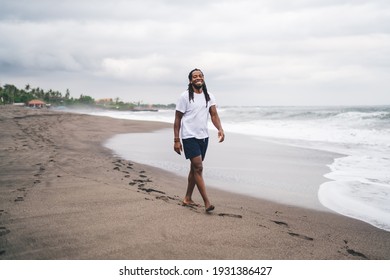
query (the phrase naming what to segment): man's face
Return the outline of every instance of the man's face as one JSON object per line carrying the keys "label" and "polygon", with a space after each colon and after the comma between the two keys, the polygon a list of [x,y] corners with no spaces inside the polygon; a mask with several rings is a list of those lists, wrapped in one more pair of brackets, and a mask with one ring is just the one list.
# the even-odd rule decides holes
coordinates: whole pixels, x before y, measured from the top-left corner
{"label": "man's face", "polygon": [[204,83],[204,77],[201,71],[194,71],[192,74],[191,83],[194,87],[198,89],[202,88],[202,87]]}

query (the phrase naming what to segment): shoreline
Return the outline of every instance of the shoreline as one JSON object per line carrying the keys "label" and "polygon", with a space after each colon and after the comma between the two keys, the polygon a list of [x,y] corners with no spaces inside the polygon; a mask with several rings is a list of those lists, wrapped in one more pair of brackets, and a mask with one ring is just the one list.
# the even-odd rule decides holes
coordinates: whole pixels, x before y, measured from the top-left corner
{"label": "shoreline", "polygon": [[[246,195],[251,197],[269,200],[278,203],[328,212],[333,211],[320,204],[318,197],[318,192],[320,185],[331,180],[324,176],[331,171],[328,165],[332,163],[335,158],[343,155],[317,149],[292,146],[237,133],[229,133],[227,141],[221,144],[217,143],[214,131],[211,131],[209,146],[206,157],[204,175],[208,187],[236,194]],[[156,167],[171,172],[185,180],[189,170],[188,162],[183,155],[179,156],[170,150],[172,129],[166,128],[150,133],[131,133],[114,135],[105,142],[104,146],[110,149],[117,155],[125,159]],[[245,141],[245,145],[240,144]]]}
{"label": "shoreline", "polygon": [[185,190],[185,181],[180,177],[159,169],[116,157],[101,144],[115,134],[152,131],[171,125],[162,123],[133,121],[44,110],[31,110],[0,105],[0,127],[2,131],[1,139],[4,144],[0,152],[1,163],[0,180],[0,259],[225,259],[330,259],[335,260],[350,259],[390,259],[390,233],[376,228],[366,223],[339,215],[284,205],[251,197],[224,192],[213,188],[207,190],[217,208],[212,215],[205,214],[203,207],[183,207],[180,202]]}

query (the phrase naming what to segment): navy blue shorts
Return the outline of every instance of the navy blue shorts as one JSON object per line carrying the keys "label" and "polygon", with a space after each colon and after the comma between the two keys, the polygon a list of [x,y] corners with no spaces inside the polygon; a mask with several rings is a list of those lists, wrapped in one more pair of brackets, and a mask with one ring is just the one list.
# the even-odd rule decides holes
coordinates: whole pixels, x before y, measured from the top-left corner
{"label": "navy blue shorts", "polygon": [[202,160],[204,160],[206,153],[208,145],[208,142],[209,138],[201,139],[191,138],[187,138],[189,139],[182,139],[183,143],[183,147],[186,159],[190,159],[199,156],[203,157],[202,158]]}

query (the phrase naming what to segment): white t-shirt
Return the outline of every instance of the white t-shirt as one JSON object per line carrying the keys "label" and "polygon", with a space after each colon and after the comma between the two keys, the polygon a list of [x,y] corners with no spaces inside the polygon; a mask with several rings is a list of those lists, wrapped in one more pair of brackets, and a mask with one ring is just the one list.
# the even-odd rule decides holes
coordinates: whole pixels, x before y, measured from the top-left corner
{"label": "white t-shirt", "polygon": [[209,137],[208,130],[209,107],[216,105],[215,97],[209,92],[210,99],[207,103],[207,108],[206,105],[206,101],[205,96],[203,92],[200,94],[194,93],[194,100],[189,101],[189,93],[190,92],[186,91],[181,94],[176,106],[176,110],[181,112],[184,114],[182,118],[181,127],[181,135],[182,139],[192,138],[203,139]]}

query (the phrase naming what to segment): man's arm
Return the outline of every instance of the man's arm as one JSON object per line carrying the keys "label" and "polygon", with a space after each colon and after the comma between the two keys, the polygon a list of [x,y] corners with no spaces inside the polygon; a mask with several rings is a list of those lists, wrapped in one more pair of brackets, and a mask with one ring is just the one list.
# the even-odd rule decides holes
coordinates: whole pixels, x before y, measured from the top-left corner
{"label": "man's arm", "polygon": [[211,120],[213,124],[217,129],[218,130],[218,134],[219,142],[223,142],[225,137],[224,131],[223,131],[220,119],[215,105],[212,105],[209,110],[211,118]]}
{"label": "man's arm", "polygon": [[179,111],[176,110],[175,114],[174,129],[174,149],[180,156],[182,149],[182,144],[181,144],[179,135],[180,135],[181,122],[183,115],[183,113]]}

